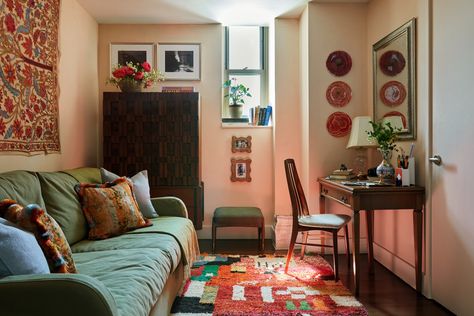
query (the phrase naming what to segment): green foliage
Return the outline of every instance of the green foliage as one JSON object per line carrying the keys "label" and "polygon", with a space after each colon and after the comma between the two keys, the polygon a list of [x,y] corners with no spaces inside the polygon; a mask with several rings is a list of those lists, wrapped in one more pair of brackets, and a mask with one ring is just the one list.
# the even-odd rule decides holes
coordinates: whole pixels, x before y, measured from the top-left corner
{"label": "green foliage", "polygon": [[373,131],[367,131],[368,136],[370,140],[375,140],[379,146],[380,150],[387,151],[395,149],[397,151],[395,142],[398,138],[397,134],[401,131],[401,128],[393,128],[389,121],[388,123],[368,121],[372,125]]}
{"label": "green foliage", "polygon": [[243,98],[246,96],[248,97],[252,97],[252,96],[249,92],[249,88],[245,87],[245,85],[241,84],[236,84],[236,79],[234,78],[228,80],[224,82],[223,87],[224,89],[228,89],[228,94],[225,95],[225,97],[229,97],[229,104],[232,105],[243,104],[245,103]]}

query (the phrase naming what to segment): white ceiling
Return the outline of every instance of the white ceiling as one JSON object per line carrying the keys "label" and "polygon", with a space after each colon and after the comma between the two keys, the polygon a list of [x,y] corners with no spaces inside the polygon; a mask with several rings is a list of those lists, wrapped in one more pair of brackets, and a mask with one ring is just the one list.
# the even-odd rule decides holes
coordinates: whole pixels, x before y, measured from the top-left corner
{"label": "white ceiling", "polygon": [[299,17],[306,4],[311,0],[77,0],[93,17],[98,23],[105,24],[192,24],[221,23],[225,25],[259,25],[271,23],[275,17]]}

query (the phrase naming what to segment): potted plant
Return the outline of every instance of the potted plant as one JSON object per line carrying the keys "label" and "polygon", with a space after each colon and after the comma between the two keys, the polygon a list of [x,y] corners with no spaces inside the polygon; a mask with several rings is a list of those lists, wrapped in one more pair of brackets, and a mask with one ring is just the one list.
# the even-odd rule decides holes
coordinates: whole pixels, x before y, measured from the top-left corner
{"label": "potted plant", "polygon": [[237,84],[236,79],[232,78],[233,79],[226,80],[223,85],[223,89],[228,89],[228,93],[224,97],[229,97],[229,110],[231,118],[240,118],[242,115],[242,109],[245,102],[243,97],[251,97],[253,96],[249,93],[249,89],[243,84]]}
{"label": "potted plant", "polygon": [[124,65],[119,64],[114,67],[112,73],[112,77],[107,79],[107,83],[110,83],[121,89],[122,92],[140,92],[143,88],[147,88],[160,81],[164,80],[164,76],[159,70],[151,69],[151,65],[146,61],[142,63],[136,63],[128,62]]}
{"label": "potted plant", "polygon": [[368,139],[376,141],[378,145],[378,149],[381,153],[383,160],[379,165],[376,170],[381,182],[385,180],[392,181],[394,177],[395,171],[394,167],[391,165],[390,160],[392,156],[392,151],[394,150],[398,151],[395,142],[398,138],[398,134],[401,130],[401,128],[396,128],[392,127],[390,122],[377,122],[369,121],[373,129],[372,131],[367,131]]}

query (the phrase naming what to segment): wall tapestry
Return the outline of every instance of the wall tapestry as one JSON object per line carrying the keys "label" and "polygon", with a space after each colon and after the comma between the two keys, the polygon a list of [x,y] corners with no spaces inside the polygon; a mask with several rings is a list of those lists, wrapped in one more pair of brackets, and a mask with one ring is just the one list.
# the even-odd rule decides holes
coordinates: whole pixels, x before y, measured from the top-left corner
{"label": "wall tapestry", "polygon": [[35,154],[60,152],[58,117],[58,35],[60,0],[2,0],[0,4],[0,99],[0,152],[15,152],[28,155]]}

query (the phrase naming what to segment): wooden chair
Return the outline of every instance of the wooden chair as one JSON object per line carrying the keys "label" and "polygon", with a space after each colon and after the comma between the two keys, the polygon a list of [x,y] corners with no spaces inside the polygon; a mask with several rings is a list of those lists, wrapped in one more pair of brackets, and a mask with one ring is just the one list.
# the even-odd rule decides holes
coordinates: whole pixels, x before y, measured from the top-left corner
{"label": "wooden chair", "polygon": [[[288,251],[285,269],[285,274],[288,270],[289,264],[292,256],[295,244],[301,244],[302,246],[300,255],[303,259],[306,245],[322,247],[333,247],[333,261],[335,280],[339,280],[338,265],[338,249],[337,245],[338,237],[338,231],[344,227],[346,244],[346,251],[348,259],[348,263],[350,266],[350,256],[349,245],[348,228],[347,223],[351,220],[351,216],[340,214],[310,214],[304,192],[301,185],[296,168],[295,163],[293,159],[286,159],[284,162],[287,181],[291,200],[293,221],[291,239]],[[308,232],[315,230],[332,233],[333,245],[327,245],[307,243]],[[296,242],[297,236],[299,232],[303,232],[302,242]]]}

